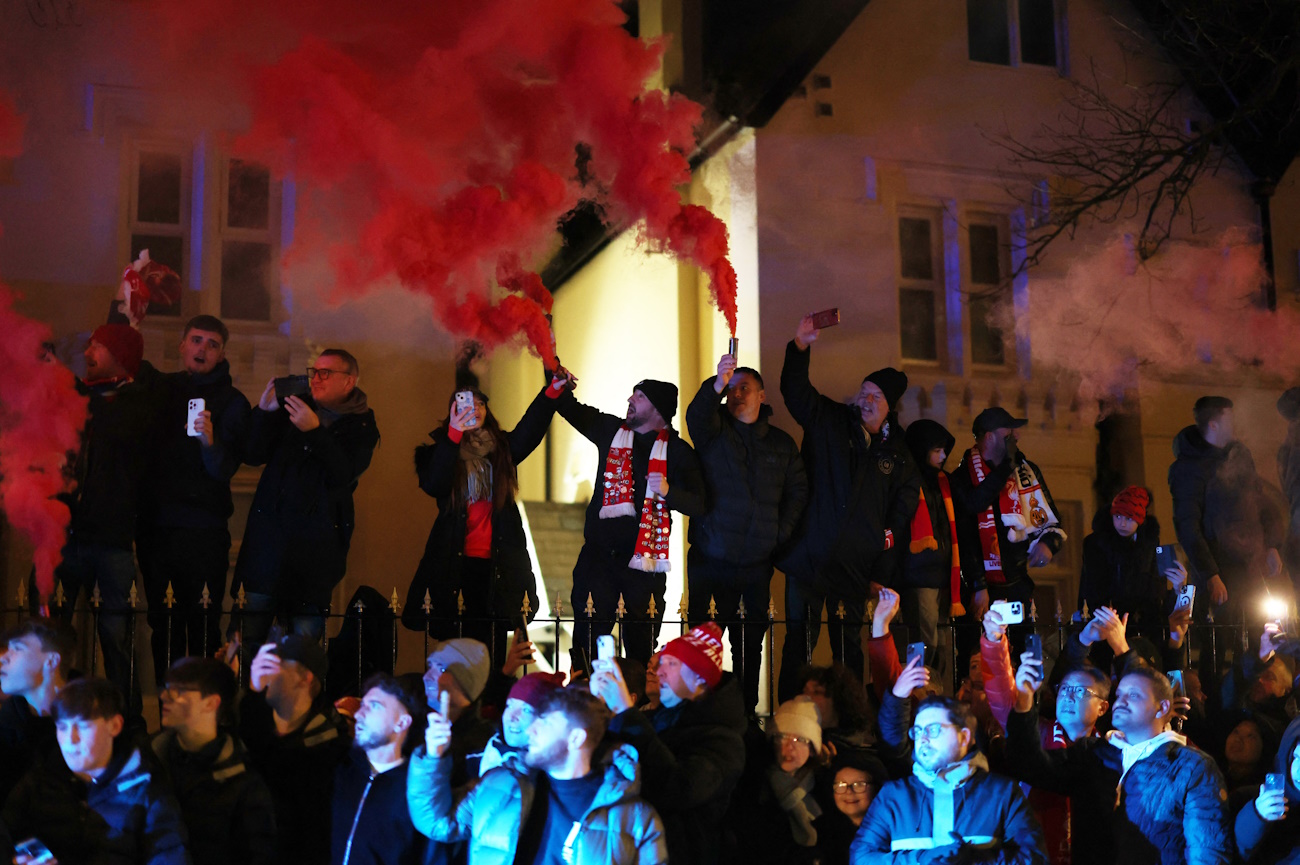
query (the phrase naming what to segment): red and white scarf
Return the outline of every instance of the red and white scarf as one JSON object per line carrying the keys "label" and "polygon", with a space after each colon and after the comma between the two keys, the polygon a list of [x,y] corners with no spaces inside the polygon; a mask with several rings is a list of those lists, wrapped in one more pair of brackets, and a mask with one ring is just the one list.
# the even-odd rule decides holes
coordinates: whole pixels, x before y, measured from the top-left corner
{"label": "red and white scarf", "polygon": [[[1029,552],[1031,553],[1043,536],[1049,533],[1057,533],[1064,541],[1066,534],[1060,527],[1058,518],[1048,503],[1039,478],[1027,462],[1019,462],[997,499],[997,509],[1007,530],[1009,540],[1016,544],[1030,539]],[[990,505],[979,517],[978,528],[987,583],[998,585],[1005,584],[994,506]],[[977,486],[987,477],[989,470],[977,448],[971,448],[964,455],[973,481]]]}
{"label": "red and white scarf", "polygon": [[[646,494],[643,500],[636,544],[628,567],[648,572],[667,572],[671,564],[668,558],[671,527],[671,515],[665,501],[650,490],[647,478]],[[604,492],[599,517],[605,519],[635,515],[636,511],[632,501],[635,485],[632,468],[634,433],[624,425],[616,434],[609,449],[604,474]],[[667,475],[668,429],[662,429],[659,433],[651,450],[647,473]]]}

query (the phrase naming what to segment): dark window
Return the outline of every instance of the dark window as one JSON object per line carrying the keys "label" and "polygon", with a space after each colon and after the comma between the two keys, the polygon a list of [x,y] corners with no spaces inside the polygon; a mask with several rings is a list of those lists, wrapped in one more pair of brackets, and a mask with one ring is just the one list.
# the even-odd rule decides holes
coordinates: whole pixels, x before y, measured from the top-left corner
{"label": "dark window", "polygon": [[269,321],[271,317],[271,246],[265,243],[225,240],[222,245],[221,314],[223,318],[250,321]]}
{"label": "dark window", "polygon": [[1019,28],[1021,44],[1021,63],[1056,67],[1057,63],[1056,32],[1054,0],[1019,0]]}
{"label": "dark window", "polygon": [[995,323],[995,316],[1007,312],[1001,302],[1007,299],[1001,292],[994,292],[987,296],[975,296],[970,299],[970,322],[971,353],[972,361],[977,364],[1002,365],[1006,362],[1004,331]]}
{"label": "dark window", "polygon": [[240,160],[230,160],[229,171],[227,225],[232,228],[265,229],[269,228],[270,173],[267,168]]}
{"label": "dark window", "polygon": [[901,263],[901,276],[906,279],[915,279],[928,280],[933,279],[933,257],[931,233],[931,220],[923,218],[903,217],[899,219],[899,243]]}
{"label": "dark window", "polygon": [[969,228],[971,272],[971,283],[983,285],[996,285],[1002,282],[1000,260],[1001,253],[997,226],[974,224]]}
{"label": "dark window", "polygon": [[903,358],[912,360],[938,360],[938,354],[935,292],[925,289],[901,288],[900,293],[900,339]]}
{"label": "dark window", "polygon": [[137,189],[137,203],[136,222],[175,225],[180,225],[182,164],[180,156],[174,154],[140,153],[139,158]]}
{"label": "dark window", "polygon": [[1010,29],[1007,0],[967,0],[967,16],[969,56],[971,60],[1006,65],[1011,63]]}
{"label": "dark window", "polygon": [[[179,236],[132,234],[130,257],[132,263],[137,259],[141,251],[147,249],[150,255],[150,260],[166,265],[183,278],[183,238]],[[169,308],[150,303],[146,315],[151,316],[157,315],[180,317],[182,304],[179,300]]]}

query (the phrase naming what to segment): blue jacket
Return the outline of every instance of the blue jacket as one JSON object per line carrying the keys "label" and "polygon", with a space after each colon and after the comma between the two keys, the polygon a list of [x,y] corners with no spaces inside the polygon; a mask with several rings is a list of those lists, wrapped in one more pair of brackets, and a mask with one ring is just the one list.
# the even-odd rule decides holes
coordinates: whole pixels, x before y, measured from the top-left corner
{"label": "blue jacket", "polygon": [[[514,754],[485,774],[465,791],[453,791],[450,782],[452,759],[449,753],[433,759],[421,745],[410,760],[407,796],[412,821],[419,832],[438,842],[469,841],[469,865],[512,865],[521,829],[532,808],[536,778]],[[654,808],[639,797],[640,782],[635,750],[621,745],[603,763],[605,779],[583,819],[573,849],[572,865],[660,865],[669,861],[662,824]]]}
{"label": "blue jacket", "polygon": [[1284,774],[1286,798],[1293,805],[1281,821],[1267,822],[1259,815],[1253,799],[1244,805],[1236,817],[1236,843],[1241,859],[1251,865],[1300,865],[1300,813],[1294,803],[1300,802],[1300,789],[1295,785],[1291,770],[1291,756],[1300,740],[1300,717],[1290,723],[1285,732],[1277,754],[1273,771]]}
{"label": "blue jacket", "polygon": [[916,775],[887,783],[873,801],[851,846],[849,861],[854,865],[885,863],[892,865],[915,865],[952,861],[969,854],[973,861],[1004,863],[1008,865],[1044,865],[1047,861],[1042,830],[1019,786],[1009,779],[989,773],[981,754],[972,761],[978,768],[953,791],[953,842],[939,845],[932,839],[935,792]]}
{"label": "blue jacket", "polygon": [[1155,865],[1225,865],[1233,859],[1233,846],[1225,783],[1212,758],[1197,749],[1169,742],[1132,766],[1125,780],[1120,805],[1116,807],[1117,788],[1123,771],[1121,751],[1113,744],[1098,738],[1085,739],[1060,750],[1044,751],[1041,745],[1036,708],[1024,713],[1012,711],[1007,722],[1007,768],[1013,776],[1036,787],[1070,796],[1073,825],[1087,828],[1073,835],[1073,861],[1079,865]]}

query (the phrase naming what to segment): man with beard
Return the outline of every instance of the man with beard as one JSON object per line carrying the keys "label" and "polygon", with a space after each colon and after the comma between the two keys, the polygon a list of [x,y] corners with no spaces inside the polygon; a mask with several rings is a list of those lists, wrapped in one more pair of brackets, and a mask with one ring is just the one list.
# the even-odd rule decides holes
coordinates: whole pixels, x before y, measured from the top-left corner
{"label": "man with beard", "polygon": [[[248,399],[234,387],[225,353],[230,332],[219,318],[203,314],[186,323],[179,347],[182,371],[166,376],[165,396],[153,429],[153,458],[145,482],[137,550],[146,596],[156,679],[161,685],[171,662],[187,655],[208,656],[220,646],[219,622],[231,547],[228,520],[234,510],[229,483],[239,466],[250,409]],[[187,421],[190,402],[200,398],[205,405],[189,431]],[[213,606],[205,610],[201,602],[206,588]],[[173,592],[173,606],[166,605],[168,587]]]}
{"label": "man with beard", "polygon": [[[672,511],[699,518],[705,514],[707,502],[697,454],[670,425],[678,405],[678,388],[670,383],[645,378],[634,387],[623,419],[577,402],[570,391],[559,398],[558,412],[598,449],[598,482],[586,512],[583,547],[573,570],[572,609],[579,613],[573,636],[573,667],[585,667],[584,649],[593,644],[595,635],[611,632],[621,596],[625,612],[621,625],[624,653],[645,663],[653,652],[666,605],[665,594]],[[594,620],[581,614],[591,597],[595,608]]]}
{"label": "man with beard", "polygon": [[908,736],[912,739],[913,770],[911,776],[886,783],[872,802],[850,850],[850,862],[924,863],[986,860],[1025,865],[1044,865],[1043,834],[1021,790],[1012,780],[989,773],[986,759],[975,747],[976,722],[967,704],[936,695],[921,702]]}
{"label": "man with beard", "polygon": [[1116,686],[1111,716],[1113,729],[1105,739],[1084,737],[1059,750],[1043,750],[1034,698],[1042,682],[1042,662],[1025,653],[1016,677],[1016,706],[1007,723],[1007,757],[1012,774],[1038,788],[1069,795],[1073,838],[1072,861],[1081,865],[1127,865],[1131,863],[1195,863],[1215,865],[1232,861],[1233,847],[1225,784],[1213,760],[1168,728],[1173,714],[1173,691],[1168,679],[1161,673],[1144,666],[1131,667]]}
{"label": "man with beard", "polygon": [[583,688],[556,689],[545,697],[528,733],[529,743],[523,770],[504,764],[488,771],[469,792],[456,797],[449,782],[451,766],[449,750],[452,736],[450,721],[437,712],[430,713],[424,750],[416,752],[411,771],[412,810],[418,830],[441,842],[469,841],[469,865],[512,862],[527,865],[586,865],[590,863],[653,865],[669,861],[662,825],[654,809],[640,798],[636,753],[625,746],[616,747],[597,762],[595,757],[605,735],[609,714],[600,701]]}
{"label": "man with beard", "polygon": [[[907,388],[907,375],[891,367],[867,374],[850,404],[840,403],[818,392],[809,379],[811,344],[820,336],[812,316],[804,316],[786,350],[780,388],[788,410],[803,430],[801,451],[808,478],[808,504],[789,551],[778,563],[786,575],[786,630],[778,689],[779,701],[786,702],[798,692],[800,670],[809,662],[819,637],[823,607],[829,612],[828,633],[833,656],[861,678],[864,664],[860,633],[867,597],[898,582],[900,544],[918,502],[919,481],[895,411]],[[833,614],[841,602],[845,609],[843,618]]]}
{"label": "man with beard", "polygon": [[420,682],[378,672],[363,685],[363,696],[355,717],[354,746],[335,773],[332,816],[331,861],[333,865],[416,865],[424,861],[426,839],[415,830],[407,804],[408,758],[420,738],[426,710]]}

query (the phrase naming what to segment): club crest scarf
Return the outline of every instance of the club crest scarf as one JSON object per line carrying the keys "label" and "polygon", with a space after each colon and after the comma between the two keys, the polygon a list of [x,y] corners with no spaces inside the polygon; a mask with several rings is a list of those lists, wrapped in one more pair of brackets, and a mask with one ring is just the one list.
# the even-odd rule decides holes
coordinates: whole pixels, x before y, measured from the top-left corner
{"label": "club crest scarf", "polygon": [[[1040,480],[1035,472],[1026,461],[1020,461],[997,499],[997,509],[1007,530],[1009,540],[1016,544],[1028,540],[1030,554],[1044,535],[1057,533],[1064,540],[1067,536],[1060,526],[1058,518],[1048,503]],[[1005,584],[994,506],[990,506],[979,516],[978,529],[986,580],[989,584],[1000,585]],[[970,448],[964,456],[974,484],[978,485],[988,476],[989,470],[977,448]]]}
{"label": "club crest scarf", "polygon": [[[671,526],[671,515],[665,501],[649,490],[647,482],[646,494],[642,503],[637,538],[629,567],[648,572],[667,572],[671,565],[668,555]],[[624,425],[617,432],[609,449],[604,474],[604,492],[599,517],[605,519],[637,515],[632,501],[635,485],[632,468],[634,433]],[[667,476],[667,455],[669,432],[665,429],[659,431],[651,452],[647,471],[648,475],[658,473]]]}

